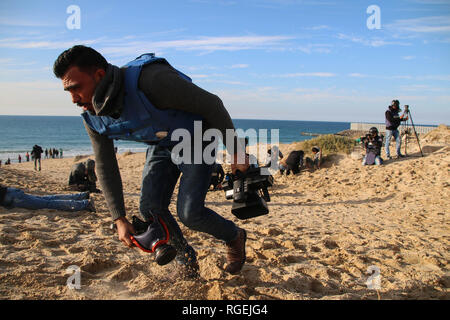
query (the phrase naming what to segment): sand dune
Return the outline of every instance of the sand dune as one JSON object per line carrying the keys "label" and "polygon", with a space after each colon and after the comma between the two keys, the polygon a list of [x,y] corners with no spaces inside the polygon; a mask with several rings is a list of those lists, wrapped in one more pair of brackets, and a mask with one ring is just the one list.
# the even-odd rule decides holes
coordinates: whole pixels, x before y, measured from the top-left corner
{"label": "sand dune", "polygon": [[[275,184],[271,191],[270,214],[245,221],[236,219],[231,213],[231,201],[227,201],[222,191],[207,193],[207,205],[246,229],[248,233],[247,262],[239,276],[224,273],[225,245],[210,236],[182,228],[186,237],[197,251],[201,272],[200,281],[181,281],[174,278],[175,262],[163,267],[156,265],[151,255],[123,246],[109,227],[111,220],[102,194],[94,194],[98,213],[83,212],[73,213],[50,210],[0,209],[0,299],[305,299],[448,299],[450,280],[449,266],[450,204],[450,129],[442,126],[421,139],[425,157],[420,156],[416,143],[410,142],[409,158],[389,160],[381,167],[362,167],[359,160],[346,155],[330,156],[324,169],[313,172],[304,171],[296,176],[274,176]],[[36,194],[67,193],[66,184],[74,159],[44,159],[42,172],[34,171],[31,162],[0,167],[0,183]],[[119,157],[128,214],[137,213],[144,154],[123,154]],[[81,267],[81,290],[71,290],[66,285],[66,269],[73,265]],[[366,287],[369,266],[379,267],[381,280],[379,292]],[[280,149],[284,153],[296,146],[284,145]],[[175,202],[169,207],[175,214]]]}

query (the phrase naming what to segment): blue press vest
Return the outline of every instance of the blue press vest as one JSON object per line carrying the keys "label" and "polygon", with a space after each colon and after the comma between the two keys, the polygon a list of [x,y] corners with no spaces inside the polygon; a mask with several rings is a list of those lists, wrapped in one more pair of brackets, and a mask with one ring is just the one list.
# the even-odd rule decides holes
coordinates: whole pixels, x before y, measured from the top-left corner
{"label": "blue press vest", "polygon": [[[193,138],[194,130],[194,120],[200,121],[203,117],[191,113],[173,109],[162,110],[155,107],[138,87],[139,77],[143,66],[158,61],[166,62],[165,59],[156,57],[151,54],[144,54],[125,65],[124,82],[125,90],[124,94],[122,111],[119,118],[115,119],[109,116],[99,116],[93,115],[89,112],[84,112],[81,115],[89,127],[100,134],[112,139],[130,140],[150,144],[158,144],[162,146],[174,146],[179,141],[171,141],[172,132],[176,129],[180,128],[187,129]],[[189,77],[177,70],[181,77],[189,81],[192,81]],[[156,136],[156,134],[167,132],[167,137]]]}

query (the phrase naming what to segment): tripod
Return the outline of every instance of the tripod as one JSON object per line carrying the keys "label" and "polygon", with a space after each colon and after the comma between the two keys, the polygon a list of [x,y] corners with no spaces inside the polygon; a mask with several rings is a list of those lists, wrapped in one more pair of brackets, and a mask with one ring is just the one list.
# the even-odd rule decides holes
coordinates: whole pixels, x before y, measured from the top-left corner
{"label": "tripod", "polygon": [[[412,116],[408,105],[405,105],[405,112],[403,112],[407,115],[408,119],[405,124],[405,156],[407,156],[407,148],[409,132],[409,127],[410,125],[413,130],[419,147],[419,149],[422,157],[424,156],[421,148],[419,139],[414,123],[412,119]],[[407,122],[410,121],[410,124]]]}

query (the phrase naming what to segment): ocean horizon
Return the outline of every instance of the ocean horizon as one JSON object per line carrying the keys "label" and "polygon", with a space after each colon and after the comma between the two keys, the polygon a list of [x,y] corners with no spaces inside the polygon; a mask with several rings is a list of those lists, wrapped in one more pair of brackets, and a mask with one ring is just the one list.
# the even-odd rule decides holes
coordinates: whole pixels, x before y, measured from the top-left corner
{"label": "ocean horizon", "polygon": [[[18,162],[19,153],[24,161],[26,152],[30,153],[34,144],[42,146],[43,150],[51,148],[63,149],[63,157],[73,157],[79,155],[89,155],[93,154],[91,143],[80,116],[24,116],[0,115],[0,159],[4,163],[9,157],[12,162]],[[245,131],[254,128],[258,133],[260,129],[266,129],[268,133],[268,143],[271,142],[270,129],[279,129],[279,143],[289,143],[311,139],[314,136],[305,136],[300,133],[323,134],[331,134],[350,129],[350,122],[312,121],[284,120],[240,119],[232,119],[236,129],[241,129]],[[115,145],[118,149],[118,153],[129,151],[134,152],[144,152],[148,146],[142,143],[126,141],[114,141]]]}

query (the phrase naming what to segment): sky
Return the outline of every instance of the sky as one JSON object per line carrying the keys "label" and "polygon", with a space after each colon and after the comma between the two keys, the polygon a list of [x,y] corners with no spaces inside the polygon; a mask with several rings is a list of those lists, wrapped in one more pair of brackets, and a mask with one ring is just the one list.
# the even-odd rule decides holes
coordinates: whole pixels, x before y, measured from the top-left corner
{"label": "sky", "polygon": [[[450,124],[450,0],[350,0],[272,0],[98,1],[41,1],[1,0],[0,5],[0,115],[80,115],[80,109],[73,104],[68,93],[63,91],[61,81],[55,78],[52,71],[53,63],[61,52],[77,44],[87,45],[102,53],[111,64],[121,66],[148,51],[167,59],[171,65],[191,77],[195,84],[219,96],[233,119],[261,119],[366,122],[384,123],[384,113],[392,99],[399,99],[401,106],[408,104],[415,124]],[[80,11],[72,11],[73,5]]]}

